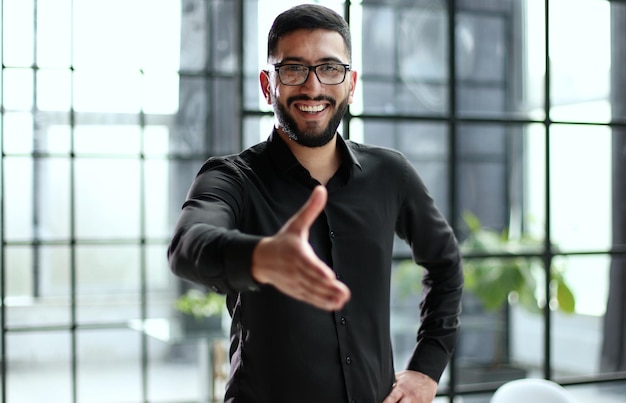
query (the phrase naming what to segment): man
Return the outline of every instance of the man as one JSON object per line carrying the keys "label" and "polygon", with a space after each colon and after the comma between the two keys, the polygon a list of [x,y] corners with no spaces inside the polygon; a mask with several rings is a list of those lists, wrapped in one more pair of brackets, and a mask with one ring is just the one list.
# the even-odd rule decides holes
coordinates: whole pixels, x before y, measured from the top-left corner
{"label": "man", "polygon": [[[189,192],[169,249],[170,268],[179,276],[227,295],[227,306],[232,317],[230,358],[231,370],[225,397],[226,402],[363,403],[421,403],[433,401],[438,381],[455,347],[463,281],[460,256],[454,234],[435,206],[417,173],[399,152],[344,141],[336,130],[355,91],[357,73],[350,69],[351,42],[348,24],[335,12],[317,5],[300,5],[286,11],[275,19],[268,38],[268,69],[260,73],[260,84],[266,100],[275,109],[275,127],[269,139],[236,155],[209,159],[202,167]],[[390,273],[394,232],[408,242],[416,261],[426,269],[423,282],[425,290],[416,347],[407,369],[394,375],[389,323]]]}

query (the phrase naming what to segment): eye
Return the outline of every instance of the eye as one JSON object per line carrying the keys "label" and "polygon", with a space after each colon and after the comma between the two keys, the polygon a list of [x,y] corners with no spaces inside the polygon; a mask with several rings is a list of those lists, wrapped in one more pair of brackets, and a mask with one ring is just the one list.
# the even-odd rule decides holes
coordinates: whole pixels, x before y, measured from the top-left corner
{"label": "eye", "polygon": [[336,64],[332,64],[328,63],[330,64],[325,64],[320,66],[319,68],[322,72],[327,73],[335,73],[340,72],[340,71],[343,66]]}
{"label": "eye", "polygon": [[286,64],[288,65],[284,65],[280,68],[282,69],[286,72],[291,73],[298,73],[306,71],[309,68],[303,65],[293,64]]}

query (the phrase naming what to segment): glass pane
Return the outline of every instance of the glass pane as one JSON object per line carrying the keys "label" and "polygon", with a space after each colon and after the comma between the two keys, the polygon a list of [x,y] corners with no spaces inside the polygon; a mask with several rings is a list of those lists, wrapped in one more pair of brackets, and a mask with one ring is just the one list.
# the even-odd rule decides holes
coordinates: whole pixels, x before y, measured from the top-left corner
{"label": "glass pane", "polygon": [[136,7],[136,19],[133,23],[134,27],[134,32],[140,41],[141,64],[146,72],[154,70],[175,72],[179,70],[180,60],[181,28],[181,9],[183,2],[167,0],[143,0],[131,2],[137,5],[128,2],[123,2],[124,11],[131,5]]}
{"label": "glass pane", "polygon": [[146,276],[147,300],[148,298],[147,306],[148,312],[147,316],[151,318],[167,318],[172,317],[175,312],[174,304],[175,292],[173,285],[180,280],[172,274],[169,268],[167,258],[167,245],[163,244],[157,245],[147,245],[145,250],[146,256]]}
{"label": "glass pane", "polygon": [[524,78],[517,81],[516,85],[522,88],[523,93],[518,96],[518,105],[514,107],[521,113],[527,113],[529,118],[538,119],[545,119],[545,77],[546,71],[545,54],[546,50],[545,37],[545,0],[525,0],[526,10],[526,15],[521,33],[522,39],[527,45],[520,47],[526,54],[521,65]]}
{"label": "glass pane", "polygon": [[543,118],[544,93],[543,86],[545,73],[544,18],[544,2],[536,0],[522,1],[509,0],[505,1],[474,2],[464,0],[457,15],[456,33],[457,110],[460,115],[494,117],[506,115],[524,118]]}
{"label": "glass pane", "polygon": [[[571,315],[556,313],[553,317],[553,367],[556,377],[592,375],[600,374],[601,352],[604,338],[608,336],[604,332],[604,317],[608,292],[609,278],[608,270],[610,259],[605,255],[591,255],[589,256],[569,256],[565,259],[557,259],[558,264],[563,267],[566,278],[572,289],[576,304],[576,313]],[[611,327],[610,331],[617,331],[616,327]]]}
{"label": "glass pane", "polygon": [[626,247],[626,181],[624,181],[624,172],[626,172],[626,154],[624,151],[626,148],[626,128],[612,128],[612,179],[611,183],[612,189],[612,216],[611,220],[612,230],[612,243],[614,247]]}
{"label": "glass pane", "polygon": [[6,286],[7,304],[13,303],[17,305],[21,305],[30,302],[33,295],[34,286],[34,259],[32,246],[7,246],[5,250],[6,268]]}
{"label": "glass pane", "polygon": [[[554,242],[563,250],[605,250],[611,245],[612,224],[611,219],[611,132],[609,128],[600,126],[553,125],[551,140],[551,180],[550,184],[552,213],[551,220]],[[581,190],[581,183],[585,183],[585,190]],[[583,154],[585,163],[580,163]]]}
{"label": "glass pane", "polygon": [[[260,21],[260,10],[257,1],[243,1],[244,17],[246,22],[243,27],[243,45],[244,49],[243,60],[243,78],[244,108],[250,110],[255,110],[261,108],[265,102],[260,91],[259,80],[259,71],[266,68],[267,60],[266,50],[267,46],[267,31],[263,32],[259,27],[259,24],[264,24],[265,29],[269,29],[271,21]],[[271,110],[267,106],[265,110]],[[260,51],[262,47],[265,51]]]}
{"label": "glass pane", "polygon": [[78,154],[130,154],[139,155],[141,148],[141,127],[138,125],[124,125],[120,124],[116,125],[82,124],[74,127],[74,151]]}
{"label": "glass pane", "polygon": [[[520,161],[509,153],[513,140],[522,141],[523,128],[496,124],[463,124],[458,127],[457,133],[458,157],[459,161],[457,171],[459,188],[457,198],[461,214],[472,214],[478,218],[482,226],[499,231],[508,225],[510,192],[509,181],[513,180],[507,172],[507,168],[515,161]],[[516,153],[521,154],[521,149],[517,146]],[[465,223],[461,223],[464,228]]]}
{"label": "glass pane", "polygon": [[72,51],[71,46],[72,42],[71,37],[72,0],[57,0],[53,1],[37,1],[37,62],[40,67],[62,67],[69,68],[71,64]]}
{"label": "glass pane", "polygon": [[3,66],[32,66],[34,59],[33,49],[35,27],[34,26],[33,13],[34,1],[14,0],[4,0],[2,3],[3,8],[2,13],[2,28],[3,47],[2,62]]}
{"label": "glass pane", "polygon": [[28,153],[32,152],[34,144],[33,136],[34,126],[33,116],[32,113],[26,112],[20,112],[14,113],[8,112],[3,115],[3,129],[4,133],[3,140],[4,151],[9,154],[16,153]]}
{"label": "glass pane", "polygon": [[238,35],[239,24],[233,22],[236,17],[235,6],[235,2],[229,1],[212,1],[211,17],[211,48],[212,52],[211,56],[213,64],[212,70],[228,73],[234,73],[239,66],[239,62],[238,47],[235,42]]}
{"label": "glass pane", "polygon": [[263,117],[246,117],[244,121],[244,126],[243,147],[246,148],[258,143],[266,140],[272,132],[274,125],[274,118],[271,116],[267,116]]}
{"label": "glass pane", "polygon": [[75,160],[75,185],[77,190],[75,198],[76,236],[82,238],[104,239],[109,238],[135,238],[139,236],[140,230],[140,162],[136,160],[110,159],[80,159]]}
{"label": "glass pane", "polygon": [[[366,113],[441,113],[447,109],[447,22],[445,7],[443,2],[432,2],[426,7],[419,6],[396,8],[389,6],[363,6],[362,26],[367,28],[362,31],[362,42],[367,45],[367,51],[363,51],[363,70],[361,75],[362,87],[362,96],[357,91],[354,109],[357,114],[361,108]],[[420,41],[415,41],[416,37],[425,39]]]}
{"label": "glass pane", "polygon": [[166,344],[156,338],[148,338],[149,367],[147,372],[148,378],[148,401],[156,403],[185,402],[211,402],[210,396],[211,380],[208,372],[208,354],[207,349],[201,340],[191,340],[181,344]]}
{"label": "glass pane", "polygon": [[[622,352],[624,339],[623,331],[624,311],[624,279],[626,279],[626,257],[617,255],[611,258],[609,267],[608,276],[600,279],[601,284],[596,277],[593,283],[602,293],[603,289],[597,286],[604,283],[603,280],[607,282],[608,294],[606,301],[606,307],[603,320],[603,333],[600,367],[601,372],[610,372],[623,371],[624,365],[623,356]],[[588,268],[584,273],[586,275],[590,272]],[[606,266],[598,265],[599,267],[603,268]]]}
{"label": "glass pane", "polygon": [[33,81],[33,70],[24,68],[22,69],[3,69],[4,74],[3,79],[4,90],[2,102],[5,109],[10,111],[13,110],[30,111],[33,105],[34,94]]}
{"label": "glass pane", "polygon": [[78,246],[76,250],[77,268],[77,293],[80,297],[78,308],[78,317],[80,322],[89,323],[97,322],[124,321],[140,317],[139,305],[140,299],[138,293],[140,289],[140,251],[138,246],[130,245],[122,245],[118,246]]}
{"label": "glass pane", "polygon": [[34,220],[33,214],[35,205],[33,200],[34,192],[34,182],[33,178],[34,166],[33,158],[11,157],[5,157],[3,174],[4,178],[4,193],[3,191],[5,213],[4,217],[5,235],[7,240],[31,240],[35,233],[33,224]]}
{"label": "glass pane", "polygon": [[141,351],[140,334],[131,330],[115,329],[111,330],[91,330],[79,331],[77,335],[78,357],[78,401],[82,402],[105,403],[122,403],[142,401],[141,395],[142,387],[140,357]]}
{"label": "glass pane", "polygon": [[205,70],[207,65],[210,38],[207,32],[207,23],[206,19],[207,13],[207,2],[198,0],[185,1],[185,7],[182,7],[181,22],[180,51],[180,67],[181,71],[197,72]]}
{"label": "glass pane", "polygon": [[507,112],[507,84],[505,79],[513,80],[512,74],[505,70],[508,64],[506,59],[513,57],[511,46],[506,42],[506,27],[511,25],[510,19],[513,18],[510,11],[496,14],[482,12],[462,13],[457,16],[457,70],[458,110],[460,114],[471,115],[500,115]]}
{"label": "glass pane", "polygon": [[71,353],[71,340],[69,332],[43,332],[12,333],[6,334],[8,375],[7,378],[7,401],[14,402],[41,402],[50,401],[52,396],[55,401],[72,402],[72,390]]}
{"label": "glass pane", "polygon": [[522,208],[512,212],[512,217],[523,220],[525,231],[532,236],[542,240],[545,239],[546,215],[546,191],[545,193],[547,169],[546,160],[546,131],[543,125],[536,124],[526,126],[525,147],[523,161],[523,169],[521,173],[524,177],[525,184],[523,190]]}
{"label": "glass pane", "polygon": [[[596,0],[555,0],[550,3],[550,37],[551,83],[552,99],[551,118],[557,120],[607,122],[611,119],[609,97],[611,65],[616,66],[620,65],[617,61],[611,62],[610,3]],[[585,26],[589,29],[580,29],[580,21],[585,21]]]}
{"label": "glass pane", "polygon": [[206,152],[207,145],[207,129],[209,103],[208,91],[209,85],[205,78],[197,77],[181,77],[180,88],[180,111],[177,116],[175,131],[171,137],[171,152],[179,154],[193,154]]}
{"label": "glass pane", "polygon": [[145,113],[160,114],[174,114],[178,112],[179,90],[179,77],[177,73],[173,72],[156,72],[150,71],[144,73],[142,86],[143,90],[143,110]]}
{"label": "glass pane", "polygon": [[170,127],[163,125],[148,125],[144,127],[143,140],[143,152],[149,156],[165,156],[169,153],[170,139]]}
{"label": "glass pane", "polygon": [[[533,297],[538,298],[545,294],[545,288],[540,280],[543,273],[540,262],[523,259],[491,258],[487,259],[467,259],[466,290],[463,302],[461,337],[457,350],[460,384],[466,384],[503,381],[534,375],[541,367],[543,359],[543,324],[540,310]],[[529,296],[531,301],[523,304]],[[519,282],[511,281],[520,278]]]}
{"label": "glass pane", "polygon": [[169,224],[169,201],[170,185],[169,180],[170,164],[168,160],[146,160],[144,163],[145,187],[145,200],[147,201],[143,206],[145,210],[145,215],[144,220],[146,228],[146,236],[150,238],[168,238],[171,234],[171,228]]}
{"label": "glass pane", "polygon": [[67,246],[40,246],[34,247],[10,247],[7,251],[7,270],[6,274],[8,295],[7,302],[7,322],[9,326],[28,326],[67,325],[70,320],[70,252]]}
{"label": "glass pane", "polygon": [[73,75],[74,79],[73,93],[75,110],[81,112],[126,113],[139,113],[142,105],[141,92],[142,75],[139,71],[117,70],[101,70],[76,70]]}
{"label": "glass pane", "polygon": [[40,140],[42,149],[47,152],[52,153],[70,154],[72,131],[69,122],[70,118],[69,114],[55,114],[53,119],[49,118],[49,124],[41,128],[40,133],[42,139]]}
{"label": "glass pane", "polygon": [[212,154],[218,155],[229,154],[240,150],[240,137],[239,122],[237,118],[238,114],[232,112],[238,108],[235,95],[237,92],[237,86],[235,80],[229,79],[215,80],[212,82],[213,87],[212,97],[214,100],[212,110],[212,122],[211,133],[226,133],[229,135],[216,135],[212,136]]}
{"label": "glass pane", "polygon": [[70,236],[70,224],[71,220],[70,215],[70,160],[63,158],[38,158],[34,160],[35,189],[33,197],[37,207],[37,220],[35,228],[38,238],[44,240],[51,240],[68,239]]}
{"label": "glass pane", "polygon": [[175,179],[170,182],[171,187],[170,192],[170,216],[171,230],[179,215],[187,194],[192,183],[197,174],[207,157],[200,157],[195,159],[183,160],[170,160],[170,177]]}
{"label": "glass pane", "polygon": [[73,64],[78,69],[100,69],[121,66],[128,70],[134,70],[138,71],[141,67],[141,52],[137,50],[142,49],[141,36],[137,34],[138,28],[138,22],[142,21],[147,6],[152,10],[158,10],[148,6],[142,1],[106,0],[73,0],[73,36]]}
{"label": "glass pane", "polygon": [[70,70],[39,70],[37,74],[37,105],[41,110],[52,111],[69,111],[71,107],[71,81],[72,79]]}

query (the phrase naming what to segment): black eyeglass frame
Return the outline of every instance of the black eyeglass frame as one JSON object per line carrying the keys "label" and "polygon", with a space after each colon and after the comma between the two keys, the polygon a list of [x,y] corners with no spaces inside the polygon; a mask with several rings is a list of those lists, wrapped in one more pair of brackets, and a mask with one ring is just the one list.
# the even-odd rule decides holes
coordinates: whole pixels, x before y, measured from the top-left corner
{"label": "black eyeglass frame", "polygon": [[[326,85],[337,85],[341,84],[345,81],[348,71],[351,71],[351,67],[350,64],[333,62],[327,62],[316,65],[308,65],[297,63],[280,63],[272,64],[278,76],[279,80],[283,85],[290,86],[299,86],[304,84],[308,79],[310,75],[311,71],[313,71],[316,77],[321,84]],[[283,82],[283,81],[280,75],[280,68],[285,66],[299,66],[307,68],[307,73],[304,79],[301,83],[297,84],[290,84]],[[323,82],[317,72],[317,68],[327,65],[335,65],[344,67],[343,77],[340,82],[329,84]]]}

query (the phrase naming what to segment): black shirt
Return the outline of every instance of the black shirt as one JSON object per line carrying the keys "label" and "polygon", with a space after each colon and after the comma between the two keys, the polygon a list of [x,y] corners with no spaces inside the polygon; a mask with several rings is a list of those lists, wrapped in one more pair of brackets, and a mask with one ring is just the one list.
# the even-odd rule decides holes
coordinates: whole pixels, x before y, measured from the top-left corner
{"label": "black shirt", "polygon": [[[435,206],[422,181],[407,159],[397,151],[345,141],[338,135],[336,141],[342,152],[343,164],[327,184],[328,203],[310,230],[309,240],[314,250],[351,290],[351,298],[341,311],[323,311],[284,295],[271,286],[256,284],[250,273],[252,251],[261,237],[272,235],[303,205],[318,182],[298,162],[280,136],[275,131],[269,139],[236,155],[212,158],[205,162],[190,189],[169,248],[170,267],[176,275],[227,294],[227,306],[232,317],[231,334],[231,372],[225,400],[234,403],[263,402],[333,403],[338,402],[379,403],[388,395],[394,379],[390,333],[390,279],[394,233],[410,244],[415,261],[426,269],[424,276],[425,298],[421,307],[421,322],[415,350],[406,368],[425,373],[438,381],[455,346],[458,328],[463,276],[457,242],[451,229]],[[420,315],[416,306],[416,325]]]}

